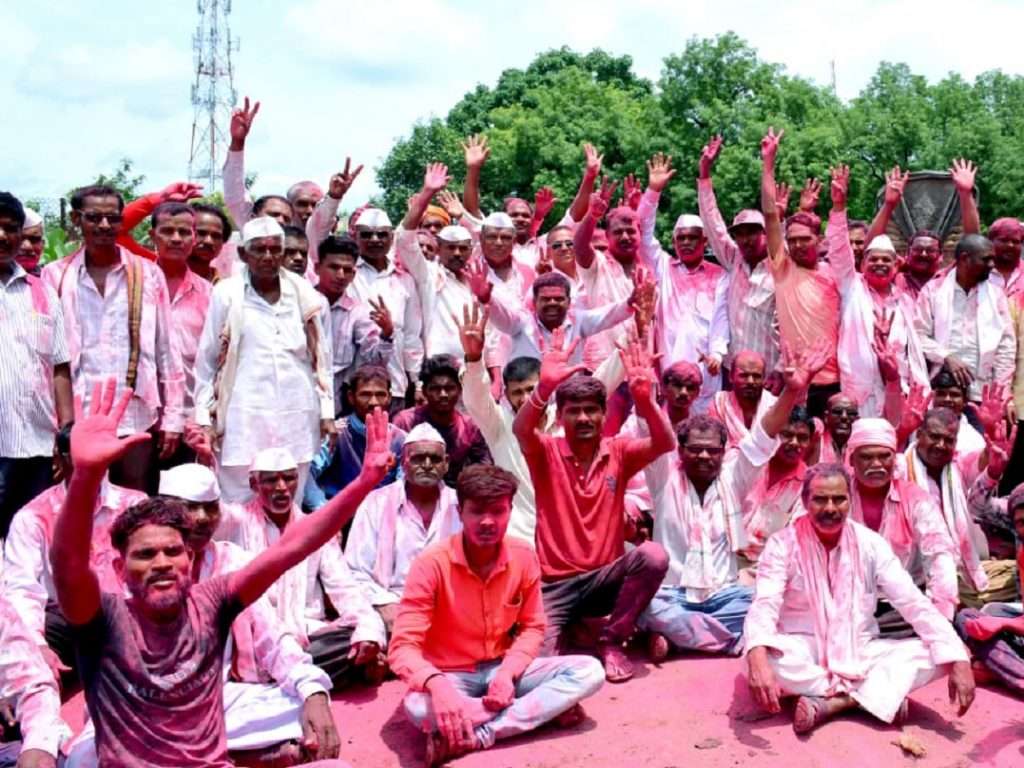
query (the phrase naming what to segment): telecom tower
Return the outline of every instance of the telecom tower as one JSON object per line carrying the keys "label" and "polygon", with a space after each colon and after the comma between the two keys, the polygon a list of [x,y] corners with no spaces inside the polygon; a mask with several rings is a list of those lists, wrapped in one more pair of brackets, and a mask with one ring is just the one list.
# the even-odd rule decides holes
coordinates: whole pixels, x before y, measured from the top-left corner
{"label": "telecom tower", "polygon": [[195,62],[195,80],[191,90],[191,100],[194,109],[188,179],[204,183],[207,193],[212,193],[220,176],[232,111],[237,101],[237,93],[234,87],[231,54],[239,50],[239,38],[232,38],[228,19],[231,8],[231,0],[197,0],[199,20],[193,39]]}

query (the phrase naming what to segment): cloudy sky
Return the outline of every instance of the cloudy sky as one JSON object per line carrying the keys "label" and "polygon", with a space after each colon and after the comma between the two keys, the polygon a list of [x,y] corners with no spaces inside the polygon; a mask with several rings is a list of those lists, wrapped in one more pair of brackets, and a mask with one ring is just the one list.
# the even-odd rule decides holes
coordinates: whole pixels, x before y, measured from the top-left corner
{"label": "cloudy sky", "polygon": [[[482,3],[463,0],[290,0],[234,0],[230,21],[242,45],[234,57],[236,90],[263,101],[247,150],[248,170],[259,172],[256,193],[281,192],[296,178],[326,179],[350,156],[367,166],[349,202],[356,205],[376,188],[373,169],[417,120],[443,114],[477,83],[493,84],[503,69],[526,66],[538,52],[563,45],[584,51],[597,47],[633,57],[637,73],[656,80],[664,57],[682,50],[688,38],[733,30],[753,45],[765,60],[783,63],[789,71],[826,84],[835,59],[839,96],[854,97],[882,60],[903,61],[933,81],[954,70],[969,79],[994,67],[1016,75],[1024,72],[1019,33],[1024,27],[1024,4],[1018,0],[976,0],[972,3],[850,0],[842,5],[801,0],[774,3],[690,0],[525,0]],[[6,76],[0,84],[3,187],[25,197],[55,198],[74,185],[111,171],[121,157],[130,157],[153,189],[186,175],[193,114],[189,98],[193,74],[192,35],[198,18],[194,0],[151,3],[123,0],[83,3],[72,0],[5,0]]]}

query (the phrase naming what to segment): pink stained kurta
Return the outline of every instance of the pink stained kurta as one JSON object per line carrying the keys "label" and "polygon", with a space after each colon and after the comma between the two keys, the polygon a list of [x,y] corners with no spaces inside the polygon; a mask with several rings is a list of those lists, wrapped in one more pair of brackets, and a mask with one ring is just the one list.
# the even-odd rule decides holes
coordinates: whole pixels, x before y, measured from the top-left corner
{"label": "pink stained kurta", "polygon": [[205,279],[188,270],[184,280],[171,300],[171,315],[173,322],[173,337],[179,351],[185,378],[185,397],[186,413],[192,414],[194,407],[195,381],[195,363],[198,347],[211,297],[213,286]]}
{"label": "pink stained kurta", "polygon": [[743,511],[744,527],[748,542],[745,552],[746,556],[753,561],[757,560],[769,537],[789,524],[797,510],[801,508],[800,501],[801,492],[806,465],[802,462],[775,480],[774,484],[769,485],[770,464],[763,467],[757,480],[743,501]]}
{"label": "pink stained kurta", "polygon": [[[725,425],[727,432],[727,450],[733,449],[750,433],[751,428],[746,425],[742,410],[733,391],[722,391],[715,394],[708,412],[709,416],[720,421]],[[776,396],[767,390],[763,390],[758,405],[752,424],[757,423],[776,401]]]}
{"label": "pink stained kurta", "polygon": [[[634,287],[632,279],[626,272],[622,265],[610,254],[595,252],[594,260],[590,267],[585,269],[577,264],[577,269],[581,276],[586,296],[586,308],[591,309],[621,302],[629,298],[632,294]],[[635,321],[631,319],[626,323],[598,334],[587,339],[583,346],[583,359],[589,370],[595,370],[609,356],[616,353],[616,341],[623,344],[627,341],[629,331],[636,331]]]}

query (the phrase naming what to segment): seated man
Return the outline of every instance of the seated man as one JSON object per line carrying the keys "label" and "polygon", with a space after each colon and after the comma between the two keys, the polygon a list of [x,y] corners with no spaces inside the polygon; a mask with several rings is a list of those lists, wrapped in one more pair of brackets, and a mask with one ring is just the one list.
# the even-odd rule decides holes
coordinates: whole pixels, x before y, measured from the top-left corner
{"label": "seated man", "polygon": [[[624,495],[629,479],[660,455],[671,450],[675,440],[667,418],[654,399],[654,372],[649,354],[638,344],[631,345],[624,360],[631,394],[640,417],[646,421],[651,436],[646,438],[602,437],[607,395],[603,384],[590,376],[573,376],[583,367],[570,364],[577,343],[564,347],[564,331],[557,328],[543,357],[538,385],[516,416],[513,427],[530,471],[537,502],[536,546],[544,581],[544,609],[548,620],[544,652],[553,653],[563,628],[575,619],[610,615],[599,636],[596,648],[610,682],[622,682],[632,677],[633,668],[621,647],[634,631],[636,620],[657,591],[669,565],[663,546],[647,541],[626,554],[624,546]],[[539,430],[551,394],[556,394],[557,416],[566,434],[558,439]]]}
{"label": "seated man", "polygon": [[[326,673],[317,667],[277,619],[270,601],[263,596],[238,616],[231,627],[232,642],[223,662],[225,728],[229,755],[236,765],[255,766],[300,764],[304,751],[315,751],[319,740],[337,741],[338,735],[331,713],[328,693],[331,683]],[[195,584],[241,569],[253,557],[229,542],[211,540],[221,518],[219,486],[212,471],[198,464],[183,464],[160,474],[159,495],[179,500],[186,506],[192,527],[188,543],[193,552],[192,579]],[[92,768],[97,765],[95,731],[90,720],[75,739],[68,760],[68,768]]]}
{"label": "seated man", "polygon": [[[894,477],[897,449],[896,431],[885,419],[865,418],[855,421],[847,444],[849,461],[854,477],[850,499],[850,515],[852,520],[880,534],[890,546],[903,567],[909,572],[916,586],[925,592],[942,615],[951,621],[957,607],[956,550],[937,505],[927,493],[907,480]],[[909,636],[909,627],[896,610],[883,601],[876,614],[882,634],[888,636]]]}
{"label": "seated man", "polygon": [[731,389],[715,393],[708,415],[722,422],[727,430],[729,449],[735,448],[754,426],[775,401],[775,396],[765,388],[766,372],[766,364],[763,355],[750,350],[741,350],[735,355],[729,373]]}
{"label": "seated man", "polygon": [[930,384],[932,392],[932,406],[949,408],[959,417],[959,428],[957,433],[956,450],[958,457],[965,458],[984,449],[985,445],[980,422],[971,423],[974,407],[968,404],[968,387],[959,383],[949,370],[943,366],[932,378]]}
{"label": "seated man", "polygon": [[[353,375],[346,396],[352,412],[336,421],[337,437],[335,441],[325,441],[311,465],[311,482],[307,482],[304,493],[303,506],[312,509],[317,509],[359,475],[366,445],[366,418],[377,406],[388,412],[391,401],[389,373],[386,368],[375,365],[365,365],[357,369]],[[389,424],[389,441],[395,464],[382,481],[382,486],[394,482],[406,432]]]}
{"label": "seated man", "polygon": [[[808,513],[769,539],[759,563],[755,597],[745,624],[749,684],[756,702],[773,714],[780,712],[780,696],[799,696],[792,726],[797,733],[805,733],[844,710],[858,706],[887,724],[906,717],[907,694],[948,672],[950,697],[958,702],[961,717],[973,702],[975,687],[966,650],[949,623],[915,585],[883,538],[850,519],[850,480],[845,470],[837,464],[820,464],[807,470],[801,496]],[[873,612],[881,594],[910,622],[920,639],[880,640]]]}
{"label": "seated man", "polygon": [[740,568],[737,556],[746,546],[741,513],[743,499],[774,452],[778,432],[786,423],[789,411],[804,397],[813,372],[798,366],[785,371],[786,386],[779,398],[726,459],[727,428],[715,418],[697,415],[687,420],[678,428],[678,455],[664,454],[646,468],[645,473],[654,501],[654,540],[664,546],[670,557],[669,571],[659,591],[638,621],[638,627],[650,631],[649,647],[652,658],[664,659],[670,647],[710,652],[739,653],[742,649],[742,625],[754,593],[751,587],[739,584]]}
{"label": "seated man", "polygon": [[458,360],[450,355],[439,355],[427,359],[424,363],[420,374],[426,403],[400,412],[394,419],[394,425],[408,433],[416,426],[426,423],[435,429],[444,439],[447,451],[447,470],[444,480],[449,486],[454,487],[456,479],[464,467],[478,463],[493,463],[485,440],[476,425],[458,410],[458,405],[462,392]]}
{"label": "seated man", "polygon": [[843,463],[844,452],[854,423],[859,418],[859,408],[857,403],[845,393],[839,392],[828,398],[823,420],[823,430],[818,430],[816,423],[815,437],[817,441],[816,461],[810,463]]}
{"label": "seated man", "polygon": [[[103,765],[120,765],[127,755],[144,756],[149,766],[229,768],[224,721],[221,673],[224,651],[233,620],[285,574],[337,535],[342,523],[381,479],[391,460],[386,447],[386,415],[376,412],[368,424],[368,447],[361,477],[320,510],[294,523],[289,535],[261,552],[241,569],[192,587],[192,551],[186,544],[192,528],[182,503],[158,498],[132,507],[119,517],[111,529],[111,540],[118,553],[113,565],[132,597],[102,593],[90,557],[95,501],[109,465],[150,436],[138,434],[119,440],[116,430],[133,394],[129,388],[114,404],[115,381],[111,379],[93,391],[91,415],[78,417],[70,439],[75,470],[64,505],[56,521],[51,555],[58,601],[75,635],[89,713],[96,727],[99,762]],[[318,743],[315,758],[336,758],[338,743]]]}
{"label": "seated man", "polygon": [[[379,680],[379,660],[386,643],[383,623],[368,601],[346,565],[339,541],[333,538],[289,571],[268,589],[268,594],[276,610],[278,622],[304,646],[316,665],[327,672],[335,689],[340,689],[360,679]],[[244,505],[224,505],[222,520],[216,534],[218,539],[234,543],[254,557],[286,535],[289,529],[304,517],[295,501],[299,477],[298,465],[287,449],[271,448],[259,452],[253,460],[249,478],[255,498]],[[336,620],[327,617],[328,603],[338,613]]]}
{"label": "seated man", "polygon": [[[965,608],[956,615],[955,626],[975,657],[975,677],[982,681],[993,678],[1020,696],[1024,694],[1024,618],[1020,604],[992,603],[985,606],[982,613],[972,608]],[[996,499],[983,495],[988,519],[1000,518],[1003,525],[1011,525],[1017,542],[1017,574],[1024,573],[1024,516],[1024,485],[1020,485],[1005,499]],[[994,489],[994,482],[989,490]]]}
{"label": "seated man", "polygon": [[551,720],[567,714],[576,723],[584,717],[578,702],[599,690],[605,676],[599,662],[587,656],[538,657],[545,629],[540,566],[528,544],[505,536],[517,483],[512,474],[494,466],[476,465],[460,474],[457,491],[462,531],[430,547],[413,564],[399,610],[389,657],[392,668],[411,687],[404,704],[409,719],[428,734],[426,765],[435,766],[456,755],[493,746],[496,740],[528,732]]}
{"label": "seated man", "polygon": [[442,481],[448,465],[444,439],[429,424],[421,424],[411,430],[405,439],[401,452],[402,482],[395,482],[371,492],[357,511],[346,544],[346,560],[365,597],[379,613],[389,633],[392,629],[412,561],[427,547],[460,531],[456,493]]}
{"label": "seated man", "polygon": [[[22,623],[19,610],[8,601],[5,595],[0,594],[0,664],[0,701],[10,705],[21,732],[20,753],[16,751],[18,768],[56,768],[62,744],[72,734],[61,718],[61,703],[57,684],[46,662],[39,652],[40,647],[32,631]],[[6,744],[3,753],[14,745]]]}
{"label": "seated man", "polygon": [[[33,638],[65,697],[70,697],[80,686],[71,629],[58,605],[50,556],[56,519],[67,497],[74,473],[71,457],[70,437],[72,425],[68,424],[57,433],[55,459],[63,482],[49,488],[27,504],[15,515],[4,548],[3,593]],[[121,586],[112,565],[115,554],[109,544],[109,530],[114,521],[128,508],[147,500],[146,494],[112,484],[107,476],[101,482],[94,515],[91,565],[97,574],[103,591],[120,592]]]}

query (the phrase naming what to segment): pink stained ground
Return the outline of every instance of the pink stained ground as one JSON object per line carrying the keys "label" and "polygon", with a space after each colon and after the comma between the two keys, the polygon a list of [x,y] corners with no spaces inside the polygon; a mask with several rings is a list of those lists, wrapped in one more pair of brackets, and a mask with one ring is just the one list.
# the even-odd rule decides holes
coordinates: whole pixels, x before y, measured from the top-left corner
{"label": "pink stained ground", "polygon": [[[584,724],[569,730],[546,728],[528,736],[503,742],[487,752],[468,755],[450,763],[459,768],[622,768],[645,765],[654,768],[731,768],[735,766],[834,767],[884,768],[915,765],[921,768],[967,768],[971,766],[1024,767],[1024,702],[995,687],[979,687],[973,708],[958,721],[948,701],[946,679],[938,680],[911,695],[909,722],[903,727],[927,748],[927,756],[914,760],[891,743],[900,732],[860,713],[843,716],[800,739],[791,730],[791,706],[772,718],[759,711],[748,694],[741,660],[703,657],[676,657],[657,667],[638,661],[637,676],[625,685],[606,685],[584,705],[588,716]],[[341,732],[343,757],[355,768],[417,768],[423,764],[423,737],[405,720],[400,704],[405,688],[399,681],[390,681],[377,689],[357,689],[334,697],[333,709]],[[65,714],[74,729],[81,724],[83,701],[80,694],[66,705]]]}

